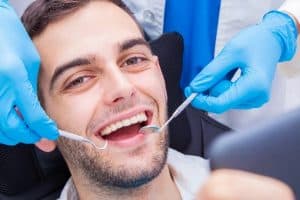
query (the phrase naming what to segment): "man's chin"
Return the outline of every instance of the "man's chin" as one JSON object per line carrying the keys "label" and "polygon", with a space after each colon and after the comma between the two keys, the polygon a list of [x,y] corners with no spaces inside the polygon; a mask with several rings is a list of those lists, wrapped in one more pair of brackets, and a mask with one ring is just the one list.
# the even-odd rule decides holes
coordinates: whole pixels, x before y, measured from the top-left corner
{"label": "man's chin", "polygon": [[123,188],[136,188],[150,182],[152,180],[160,174],[165,165],[167,156],[168,144],[167,136],[165,135],[158,140],[151,140],[151,142],[129,150],[118,152],[113,148],[108,147],[108,149],[101,152],[95,151],[83,144],[70,141],[64,141],[59,145],[63,153],[69,155],[65,157],[69,165],[73,170],[70,171],[73,173],[80,173],[84,175],[91,184],[92,185],[100,188],[105,187],[116,187],[120,189]]}
{"label": "man's chin", "polygon": [[150,182],[160,174],[165,165],[165,161],[164,160],[160,160],[160,162],[157,158],[156,164],[152,163],[146,167],[140,165],[139,167],[135,166],[129,169],[128,170],[128,165],[126,168],[120,169],[115,172],[114,178],[109,180],[105,185],[110,186],[127,189],[130,188],[137,188]]}
{"label": "man's chin", "polygon": [[167,148],[163,149],[159,148],[155,148],[149,149],[147,147],[143,146],[130,151],[127,155],[122,158],[122,156],[118,159],[116,163],[112,163],[113,167],[111,171],[109,170],[106,172],[110,172],[112,176],[105,185],[114,186],[120,188],[136,188],[148,183],[160,174],[160,173],[165,166],[166,162],[167,152]]}

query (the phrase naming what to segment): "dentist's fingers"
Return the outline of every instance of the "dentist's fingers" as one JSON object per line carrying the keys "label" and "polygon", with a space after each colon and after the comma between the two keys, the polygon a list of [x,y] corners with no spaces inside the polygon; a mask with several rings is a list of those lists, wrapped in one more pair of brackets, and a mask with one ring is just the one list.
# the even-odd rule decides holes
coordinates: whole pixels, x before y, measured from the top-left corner
{"label": "dentist's fingers", "polygon": [[232,83],[230,80],[225,80],[221,81],[221,82],[217,84],[209,90],[209,95],[212,96],[217,97],[226,91],[231,87]]}
{"label": "dentist's fingers", "polygon": [[49,118],[41,106],[38,100],[36,95],[33,90],[32,86],[28,80],[22,80],[17,87],[16,92],[16,104],[20,111],[22,115],[27,126],[42,138],[46,138],[52,140],[54,140],[58,138],[58,130],[53,120]]}
{"label": "dentist's fingers", "polygon": [[3,87],[1,91],[1,93],[5,93],[7,98],[5,99],[1,98],[0,101],[0,105],[2,105],[0,115],[0,125],[1,135],[0,139],[1,143],[9,145],[12,145],[20,143],[20,142],[25,143],[33,143],[39,140],[40,138],[28,128],[24,122],[21,117],[17,112],[14,106],[13,107],[14,103],[13,95],[11,91],[6,91],[9,89]]}
{"label": "dentist's fingers", "polygon": [[202,94],[200,94],[196,97],[192,103],[193,106],[199,109],[201,109],[210,112],[218,113],[222,113],[226,111],[235,107],[241,103],[239,102],[244,102],[252,98],[252,93],[250,92],[254,90],[254,89],[247,79],[246,79],[242,77],[236,82],[232,83],[230,87],[225,91],[223,93],[216,97]]}
{"label": "dentist's fingers", "polygon": [[206,66],[203,69],[192,81],[189,86],[191,87],[194,92],[201,93],[206,91],[210,89],[219,82],[227,78],[228,74],[229,74],[235,69],[239,66],[239,57],[234,56],[236,57],[231,56],[233,52],[228,52],[225,47],[219,55]]}
{"label": "dentist's fingers", "polygon": [[1,144],[3,144],[11,146],[18,144],[18,142],[14,140],[13,140],[8,137],[0,130],[0,138]]}
{"label": "dentist's fingers", "polygon": [[15,109],[12,108],[8,114],[7,119],[7,123],[5,128],[4,129],[8,138],[9,138],[16,141],[27,144],[31,144],[35,143],[41,139],[41,137],[39,136],[27,127],[24,122],[21,118],[17,113]]}

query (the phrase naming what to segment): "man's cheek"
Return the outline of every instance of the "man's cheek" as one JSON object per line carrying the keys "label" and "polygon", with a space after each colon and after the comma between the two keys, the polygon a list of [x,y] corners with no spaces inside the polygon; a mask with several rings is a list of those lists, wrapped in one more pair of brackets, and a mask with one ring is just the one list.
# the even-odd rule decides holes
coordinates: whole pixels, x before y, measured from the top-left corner
{"label": "man's cheek", "polygon": [[89,106],[84,106],[84,104],[82,104],[74,107],[73,107],[67,111],[62,114],[61,121],[63,122],[62,125],[64,127],[68,130],[75,132],[73,133],[81,132],[85,131],[85,127],[86,127],[91,114],[90,113],[88,107]]}
{"label": "man's cheek", "polygon": [[82,132],[84,129],[85,124],[87,123],[88,115],[89,111],[88,104],[82,103],[77,103],[73,102],[65,103],[60,102],[60,104],[56,103],[56,107],[55,105],[47,110],[51,110],[50,115],[50,116],[57,124],[59,128],[64,130],[69,131],[76,133]]}

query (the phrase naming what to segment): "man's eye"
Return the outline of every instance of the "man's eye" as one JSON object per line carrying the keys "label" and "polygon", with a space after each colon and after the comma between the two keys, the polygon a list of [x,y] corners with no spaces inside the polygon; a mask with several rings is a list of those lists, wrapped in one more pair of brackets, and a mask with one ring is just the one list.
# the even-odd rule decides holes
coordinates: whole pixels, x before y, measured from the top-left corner
{"label": "man's eye", "polygon": [[80,77],[79,77],[75,79],[68,83],[66,87],[64,88],[66,89],[70,89],[81,86],[83,84],[88,81],[93,77],[89,76],[82,76]]}
{"label": "man's eye", "polygon": [[141,64],[148,59],[144,57],[140,57],[136,56],[135,57],[131,57],[127,59],[124,63],[122,67],[130,66],[133,65],[137,65]]}

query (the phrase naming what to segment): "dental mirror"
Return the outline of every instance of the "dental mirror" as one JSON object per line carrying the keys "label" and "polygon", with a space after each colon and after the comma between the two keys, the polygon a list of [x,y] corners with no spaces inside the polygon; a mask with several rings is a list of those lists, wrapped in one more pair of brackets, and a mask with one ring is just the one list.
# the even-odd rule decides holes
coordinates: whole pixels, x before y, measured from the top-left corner
{"label": "dental mirror", "polygon": [[177,117],[194,99],[197,95],[197,93],[192,93],[182,104],[178,106],[178,107],[173,113],[169,119],[160,127],[156,125],[153,125],[153,124],[142,127],[139,131],[140,132],[145,134],[150,133],[159,133],[163,131],[173,119]]}
{"label": "dental mirror", "polygon": [[99,150],[103,150],[107,148],[108,144],[108,142],[106,139],[103,145],[100,145],[96,144],[91,140],[85,137],[74,134],[63,130],[59,130],[59,135],[66,138],[73,140],[87,143],[92,145],[95,149]]}

